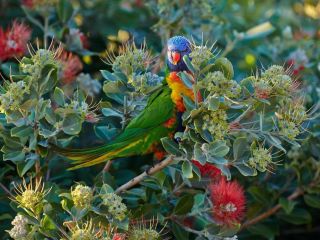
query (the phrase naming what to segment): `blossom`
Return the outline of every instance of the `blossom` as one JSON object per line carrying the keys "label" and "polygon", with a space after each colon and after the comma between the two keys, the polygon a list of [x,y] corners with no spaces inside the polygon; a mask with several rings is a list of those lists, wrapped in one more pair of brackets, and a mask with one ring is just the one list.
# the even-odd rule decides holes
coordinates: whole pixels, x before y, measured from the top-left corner
{"label": "blossom", "polygon": [[27,185],[25,180],[24,178],[22,184],[15,186],[15,191],[17,195],[11,199],[20,205],[22,207],[32,211],[33,213],[38,214],[42,209],[43,199],[44,201],[45,196],[49,193],[50,189],[49,190],[45,190],[44,185],[42,181],[42,179],[38,180],[37,179],[34,185],[31,178],[29,185],[28,183]]}
{"label": "blossom", "polygon": [[93,198],[93,192],[91,188],[87,186],[79,185],[77,185],[76,188],[71,191],[71,194],[74,205],[78,208],[82,208],[90,206],[91,202]]}
{"label": "blossom", "polygon": [[126,205],[122,203],[122,198],[119,196],[113,193],[109,193],[102,195],[103,203],[103,204],[108,207],[108,212],[116,219],[120,221],[124,220],[126,216],[127,209]]}
{"label": "blossom", "polygon": [[244,191],[241,185],[236,181],[228,182],[224,179],[221,180],[210,185],[211,200],[213,205],[213,217],[219,224],[229,226],[240,222],[244,215],[245,211],[245,198]]}
{"label": "blossom", "polygon": [[61,78],[64,84],[69,84],[73,82],[76,78],[78,74],[82,71],[83,67],[83,65],[79,57],[69,52],[63,52],[59,57],[59,61],[61,65]]}
{"label": "blossom", "polygon": [[11,223],[13,226],[13,228],[11,230],[7,231],[9,234],[11,238],[16,239],[25,239],[27,236],[28,232],[27,225],[29,222],[27,218],[20,214],[18,214]]}
{"label": "blossom", "polygon": [[19,57],[23,55],[26,51],[27,49],[27,42],[30,40],[31,36],[31,29],[26,25],[17,21],[14,21],[11,27],[6,30],[0,28],[0,61],[3,61],[13,57]]}
{"label": "blossom", "polygon": [[252,157],[250,158],[248,162],[249,166],[262,172],[265,172],[267,169],[268,171],[268,166],[273,163],[272,161],[272,157],[269,150],[262,147],[258,147],[258,148],[253,149],[252,153]]}
{"label": "blossom", "polygon": [[216,167],[212,164],[208,163],[206,163],[203,165],[198,162],[199,161],[193,160],[192,162],[199,170],[201,174],[201,176],[209,177],[212,180],[217,180],[221,178],[221,170]]}
{"label": "blossom", "polygon": [[126,236],[125,234],[121,234],[118,233],[114,234],[114,235],[112,239],[113,240],[125,240]]}

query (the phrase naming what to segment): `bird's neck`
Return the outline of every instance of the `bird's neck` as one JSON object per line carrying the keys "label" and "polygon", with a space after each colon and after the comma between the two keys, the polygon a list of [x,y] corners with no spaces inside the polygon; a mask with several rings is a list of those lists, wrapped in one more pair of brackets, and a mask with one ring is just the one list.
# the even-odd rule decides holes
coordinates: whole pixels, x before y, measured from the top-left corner
{"label": "bird's neck", "polygon": [[179,72],[170,72],[166,79],[167,82],[172,91],[171,96],[171,98],[174,104],[176,105],[178,112],[183,112],[185,111],[185,107],[184,105],[182,96],[186,96],[193,100],[194,100],[194,94],[192,90],[192,89],[186,87],[182,80],[180,78],[177,74]]}

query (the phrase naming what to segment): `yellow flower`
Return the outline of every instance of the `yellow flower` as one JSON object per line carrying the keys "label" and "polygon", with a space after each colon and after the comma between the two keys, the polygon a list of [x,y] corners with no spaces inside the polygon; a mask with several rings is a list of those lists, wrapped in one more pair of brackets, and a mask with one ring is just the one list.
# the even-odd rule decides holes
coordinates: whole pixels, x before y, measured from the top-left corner
{"label": "yellow flower", "polygon": [[24,178],[22,184],[15,186],[15,191],[17,194],[12,200],[18,203],[20,207],[30,210],[35,214],[39,214],[42,210],[43,205],[43,201],[45,197],[49,192],[52,189],[45,190],[44,185],[41,178],[40,180],[36,179],[36,181],[34,185],[31,178],[29,184],[27,184]]}
{"label": "yellow flower", "polygon": [[93,192],[91,188],[87,186],[79,185],[77,185],[76,188],[71,191],[72,200],[73,200],[75,207],[80,208],[89,207],[93,198]]}

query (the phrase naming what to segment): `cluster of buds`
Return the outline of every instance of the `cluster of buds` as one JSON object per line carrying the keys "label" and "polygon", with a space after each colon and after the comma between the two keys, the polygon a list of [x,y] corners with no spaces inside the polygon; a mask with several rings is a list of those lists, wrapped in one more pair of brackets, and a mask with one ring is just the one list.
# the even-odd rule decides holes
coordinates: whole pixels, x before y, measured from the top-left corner
{"label": "cluster of buds", "polygon": [[163,77],[161,77],[156,74],[150,73],[152,72],[146,72],[148,73],[140,74],[133,74],[133,75],[131,79],[129,79],[128,83],[134,87],[135,91],[144,94],[148,93],[148,90],[151,88],[161,85],[162,80],[163,82]]}
{"label": "cluster of buds", "polygon": [[75,188],[71,190],[71,194],[73,202],[75,206],[76,207],[80,209],[83,208],[89,207],[93,198],[93,192],[91,188],[87,186],[85,186],[78,184]]}
{"label": "cluster of buds", "polygon": [[9,233],[10,237],[16,240],[26,240],[28,239],[27,236],[29,232],[28,229],[28,224],[29,222],[27,218],[20,214],[18,214],[11,223],[13,226],[13,228],[11,230],[7,231]]}
{"label": "cluster of buds", "polygon": [[15,191],[17,195],[12,199],[14,201],[20,205],[21,207],[29,210],[35,214],[39,214],[42,210],[43,205],[43,201],[46,195],[49,193],[50,189],[49,190],[45,190],[44,185],[41,179],[40,180],[36,180],[35,184],[33,184],[32,179],[28,185],[26,182],[24,178],[22,184],[15,186]]}
{"label": "cluster of buds", "polygon": [[48,65],[52,66],[52,68],[54,68],[58,69],[59,65],[56,59],[58,55],[59,56],[61,52],[61,51],[60,47],[55,51],[53,51],[49,49],[38,49],[34,54],[30,53],[32,54],[31,58],[23,58],[21,62],[20,63],[20,68],[23,73],[30,75],[28,80],[31,82],[36,81],[43,80],[39,78],[41,78],[41,74],[44,67]]}
{"label": "cluster of buds", "polygon": [[102,196],[103,202],[104,205],[108,207],[108,211],[113,217],[114,218],[120,221],[124,220],[126,216],[127,210],[126,204],[122,203],[122,198],[119,196],[113,193],[107,193]]}
{"label": "cluster of buds", "polygon": [[11,111],[18,109],[23,101],[26,93],[27,95],[30,91],[29,86],[23,81],[20,81],[16,82],[8,83],[8,85],[6,85],[6,92],[2,94],[0,94],[0,106],[4,111],[13,110]]}
{"label": "cluster of buds", "polygon": [[214,58],[214,54],[212,52],[212,47],[209,47],[203,44],[201,45],[192,44],[192,50],[189,56],[191,58],[191,62],[194,67],[198,70],[201,69],[201,65],[205,63],[206,63],[213,58]]}
{"label": "cluster of buds", "polygon": [[297,100],[295,101],[291,100],[287,100],[280,103],[280,108],[276,113],[276,115],[278,119],[279,127],[279,133],[284,136],[293,141],[300,132],[299,128],[304,121],[308,118],[307,112],[301,100]]}
{"label": "cluster of buds", "polygon": [[263,72],[262,72],[261,76],[250,77],[250,79],[253,83],[255,90],[255,96],[260,99],[266,99],[270,97],[271,96],[275,96],[279,95],[283,96],[287,96],[291,93],[289,92],[295,90],[294,88],[296,87],[294,82],[291,77],[287,74],[283,66],[274,65]]}
{"label": "cluster of buds", "polygon": [[81,119],[85,120],[85,121],[93,123],[98,121],[99,120],[97,115],[95,112],[97,105],[91,106],[87,103],[84,101],[79,101],[74,99],[69,103],[65,103],[64,107],[67,113],[68,111],[68,109],[73,112],[77,114],[81,117]]}
{"label": "cluster of buds", "polygon": [[200,88],[204,88],[212,94],[212,95],[217,96],[225,96],[230,98],[234,98],[238,97],[241,91],[241,89],[239,85],[236,81],[228,79],[225,76],[221,71],[214,71],[216,72],[211,72],[208,74],[206,76],[202,81],[199,81],[198,86]]}
{"label": "cluster of buds", "polygon": [[272,157],[269,150],[259,146],[259,147],[253,149],[252,152],[252,157],[249,159],[248,164],[251,168],[256,169],[262,172],[265,172],[272,163]]}
{"label": "cluster of buds", "polygon": [[203,113],[202,118],[203,122],[202,126],[202,130],[207,130],[213,135],[215,139],[223,139],[226,134],[228,133],[229,127],[227,120],[227,115],[225,110],[221,109],[216,109],[218,110],[208,110]]}
{"label": "cluster of buds", "polygon": [[108,54],[107,58],[107,62],[111,65],[114,72],[121,72],[127,75],[132,77],[133,73],[138,73],[143,72],[150,66],[152,59],[151,55],[144,44],[141,48],[137,48],[135,44],[127,44],[124,48],[120,55],[116,56],[113,54]]}
{"label": "cluster of buds", "polygon": [[0,28],[0,61],[4,61],[10,58],[23,56],[27,49],[27,44],[30,39],[31,35],[31,30],[29,27],[22,23],[16,21],[6,30]]}

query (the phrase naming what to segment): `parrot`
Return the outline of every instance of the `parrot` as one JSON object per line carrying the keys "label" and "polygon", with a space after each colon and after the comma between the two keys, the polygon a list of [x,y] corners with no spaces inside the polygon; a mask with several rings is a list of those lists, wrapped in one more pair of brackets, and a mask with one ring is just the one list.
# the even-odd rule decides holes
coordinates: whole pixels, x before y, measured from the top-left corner
{"label": "parrot", "polygon": [[187,87],[177,74],[182,71],[189,71],[183,59],[185,55],[189,57],[191,50],[191,43],[185,36],[175,36],[167,40],[167,49],[166,64],[169,71],[165,78],[166,82],[158,90],[151,94],[143,111],[130,121],[123,131],[113,140],[104,145],[83,149],[73,149],[54,147],[54,150],[59,154],[71,160],[72,167],[68,168],[71,170],[91,166],[119,158],[148,154],[152,152],[155,145],[159,144],[164,137],[172,136],[177,130],[181,116],[185,109],[182,96],[187,96],[194,101],[194,94],[193,90]]}

